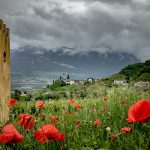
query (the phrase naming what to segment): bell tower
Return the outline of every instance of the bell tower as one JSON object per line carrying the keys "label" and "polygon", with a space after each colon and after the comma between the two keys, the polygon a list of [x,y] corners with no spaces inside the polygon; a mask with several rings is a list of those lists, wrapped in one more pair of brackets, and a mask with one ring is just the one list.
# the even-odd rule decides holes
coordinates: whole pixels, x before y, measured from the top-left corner
{"label": "bell tower", "polygon": [[8,121],[9,117],[9,109],[8,104],[10,97],[10,43],[9,30],[0,18],[0,126],[7,121]]}

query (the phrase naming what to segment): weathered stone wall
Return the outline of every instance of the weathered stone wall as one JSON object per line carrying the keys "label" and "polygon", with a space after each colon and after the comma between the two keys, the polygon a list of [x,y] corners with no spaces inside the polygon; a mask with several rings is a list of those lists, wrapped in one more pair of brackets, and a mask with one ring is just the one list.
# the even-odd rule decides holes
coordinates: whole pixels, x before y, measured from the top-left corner
{"label": "weathered stone wall", "polygon": [[9,118],[9,111],[8,102],[10,98],[10,45],[9,30],[0,18],[0,120],[1,124],[0,125],[5,123]]}

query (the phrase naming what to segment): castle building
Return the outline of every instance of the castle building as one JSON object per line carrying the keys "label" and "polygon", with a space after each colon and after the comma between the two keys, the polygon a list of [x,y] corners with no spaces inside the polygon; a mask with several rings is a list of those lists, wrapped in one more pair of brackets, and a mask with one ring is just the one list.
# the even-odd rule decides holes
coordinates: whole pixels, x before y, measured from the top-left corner
{"label": "castle building", "polygon": [[8,121],[9,117],[9,111],[8,102],[10,98],[10,45],[9,30],[0,18],[0,126],[7,121]]}

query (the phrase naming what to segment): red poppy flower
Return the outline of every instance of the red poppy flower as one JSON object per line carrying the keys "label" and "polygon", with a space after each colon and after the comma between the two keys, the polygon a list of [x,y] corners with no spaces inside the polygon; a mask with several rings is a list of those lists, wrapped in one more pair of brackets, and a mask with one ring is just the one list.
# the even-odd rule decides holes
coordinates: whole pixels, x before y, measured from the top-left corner
{"label": "red poppy flower", "polygon": [[33,128],[35,124],[35,122],[34,115],[20,114],[18,120],[18,124],[19,126],[23,126],[25,130],[29,130],[33,129]]}
{"label": "red poppy flower", "polygon": [[78,104],[74,107],[78,110],[81,109],[81,105],[79,104]]}
{"label": "red poppy flower", "polygon": [[41,100],[40,99],[37,103],[37,107],[40,108],[44,108],[44,102]]}
{"label": "red poppy flower", "polygon": [[74,99],[70,99],[69,102],[71,104],[72,104],[76,101]]}
{"label": "red poppy flower", "polygon": [[148,100],[139,100],[139,101],[130,106],[130,107],[128,111],[128,117],[127,121],[128,123],[139,122],[147,122],[150,118],[150,101]]}
{"label": "red poppy flower", "polygon": [[99,119],[96,119],[94,122],[95,127],[96,126],[99,126],[101,123]]}
{"label": "red poppy flower", "polygon": [[120,132],[125,133],[130,133],[132,130],[133,129],[129,127],[125,127],[121,129]]}
{"label": "red poppy flower", "polygon": [[46,117],[46,115],[42,113],[41,116],[42,119],[44,120]]}
{"label": "red poppy flower", "polygon": [[81,122],[80,120],[75,120],[75,124],[78,126],[80,126]]}
{"label": "red poppy flower", "polygon": [[112,141],[116,139],[121,133],[117,133],[113,135],[112,134],[111,139]]}
{"label": "red poppy flower", "polygon": [[107,101],[107,97],[103,97],[103,101],[106,102]]}
{"label": "red poppy flower", "polygon": [[0,134],[0,143],[5,144],[5,143],[12,144],[18,144],[22,142],[24,138],[23,135],[20,134],[14,126],[13,124],[9,124],[5,126],[4,126],[2,130],[2,134]]}
{"label": "red poppy flower", "polygon": [[59,118],[57,116],[53,116],[50,118],[50,122],[55,125],[58,121],[59,123]]}
{"label": "red poppy flower", "polygon": [[17,100],[12,98],[11,98],[9,102],[9,107],[10,107],[14,106],[17,102]]}
{"label": "red poppy flower", "polygon": [[46,142],[52,141],[52,140],[56,141],[60,141],[64,140],[65,137],[63,133],[60,133],[58,129],[54,126],[50,124],[46,125],[43,125],[43,127],[34,132],[34,136],[35,136],[37,141],[43,144]]}
{"label": "red poppy flower", "polygon": [[116,135],[112,135],[111,138],[112,141],[116,139],[118,137]]}

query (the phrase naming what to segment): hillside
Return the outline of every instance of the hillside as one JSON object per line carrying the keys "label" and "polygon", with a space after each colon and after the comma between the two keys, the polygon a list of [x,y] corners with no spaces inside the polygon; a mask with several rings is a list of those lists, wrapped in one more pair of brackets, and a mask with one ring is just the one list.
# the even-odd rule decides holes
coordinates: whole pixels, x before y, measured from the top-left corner
{"label": "hillside", "polygon": [[141,81],[139,80],[146,81],[150,81],[150,60],[148,60],[143,63],[134,63],[136,64],[129,65],[121,70],[120,72],[111,76],[107,77],[101,80],[108,84],[111,84],[114,80],[115,79],[119,78],[123,78],[127,80],[128,82],[135,81]]}
{"label": "hillside", "polygon": [[150,81],[150,60],[148,60],[143,63],[138,63],[131,65],[129,65],[121,70],[119,73],[113,75],[106,78],[100,79],[91,83],[79,84],[70,85],[62,84],[61,82],[57,82],[42,89],[37,91],[33,94],[33,98],[37,100],[40,99],[48,100],[49,99],[53,100],[66,99],[73,97],[77,99],[96,98],[103,96],[106,94],[108,89],[114,86],[114,84],[113,84],[115,79],[122,78],[126,79],[129,83],[132,83],[130,85],[135,82],[140,80],[145,81]]}
{"label": "hillside", "polygon": [[136,80],[150,81],[150,60],[148,60],[143,63],[137,63],[135,64],[129,65],[123,69],[121,71],[119,74],[123,75],[127,80],[132,81],[134,80],[138,81]]}

